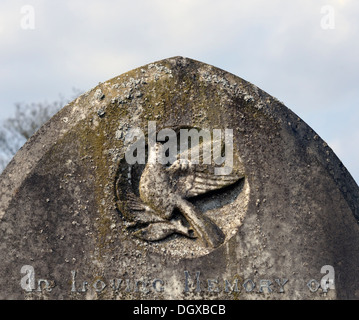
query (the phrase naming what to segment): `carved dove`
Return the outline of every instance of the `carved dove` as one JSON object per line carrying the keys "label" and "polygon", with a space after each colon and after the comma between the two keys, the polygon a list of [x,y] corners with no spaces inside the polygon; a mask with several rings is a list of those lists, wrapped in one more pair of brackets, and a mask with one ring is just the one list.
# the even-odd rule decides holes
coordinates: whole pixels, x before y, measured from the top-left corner
{"label": "carved dove", "polygon": [[139,190],[140,198],[131,193],[128,197],[128,204],[135,216],[134,223],[138,222],[148,224],[146,228],[141,229],[136,232],[136,236],[143,239],[152,241],[162,239],[173,233],[179,233],[189,237],[193,237],[190,229],[182,225],[180,221],[173,219],[173,211],[177,208],[189,223],[194,232],[195,236],[200,238],[206,246],[215,248],[221,245],[225,241],[225,236],[221,229],[207,216],[199,211],[192,203],[186,199],[228,186],[236,182],[245,175],[232,174],[221,176],[215,175],[204,170],[204,166],[196,165],[187,160],[178,159],[169,167],[155,160],[164,155],[163,145],[157,142],[149,151],[149,157],[140,179]]}

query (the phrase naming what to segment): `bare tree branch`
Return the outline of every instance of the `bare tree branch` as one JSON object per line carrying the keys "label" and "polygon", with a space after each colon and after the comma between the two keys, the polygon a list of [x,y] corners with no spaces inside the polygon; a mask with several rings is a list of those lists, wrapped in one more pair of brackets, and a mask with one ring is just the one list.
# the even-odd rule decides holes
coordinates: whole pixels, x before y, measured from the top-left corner
{"label": "bare tree branch", "polygon": [[81,91],[78,89],[73,89],[73,96],[69,99],[65,99],[61,94],[59,100],[50,102],[24,103],[15,103],[15,112],[14,116],[2,121],[0,128],[0,174],[15,154],[30,137],[47,121],[66,104],[80,95]]}

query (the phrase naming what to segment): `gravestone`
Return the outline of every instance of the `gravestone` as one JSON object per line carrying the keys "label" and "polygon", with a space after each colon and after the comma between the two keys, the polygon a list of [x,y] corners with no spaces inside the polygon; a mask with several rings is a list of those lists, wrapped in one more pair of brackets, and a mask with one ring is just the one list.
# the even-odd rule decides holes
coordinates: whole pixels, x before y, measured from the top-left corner
{"label": "gravestone", "polygon": [[[308,125],[280,102],[251,83],[215,67],[183,57],[174,57],[140,67],[98,85],[66,106],[49,121],[22,147],[2,174],[0,180],[0,299],[355,299],[359,298],[359,198],[358,187],[348,172],[329,147]],[[187,138],[188,148],[180,149]]]}

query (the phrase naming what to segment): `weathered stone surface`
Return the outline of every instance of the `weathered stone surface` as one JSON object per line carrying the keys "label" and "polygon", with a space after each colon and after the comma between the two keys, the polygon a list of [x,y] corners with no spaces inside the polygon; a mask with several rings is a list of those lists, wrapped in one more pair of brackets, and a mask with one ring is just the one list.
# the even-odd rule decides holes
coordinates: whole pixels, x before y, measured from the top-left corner
{"label": "weathered stone surface", "polygon": [[[147,65],[100,84],[65,107],[37,132],[17,154],[0,177],[0,285],[0,299],[279,299],[359,299],[359,201],[358,186],[325,142],[297,116],[277,100],[255,86],[225,71],[187,58],[176,57]],[[157,131],[164,128],[234,129],[234,171],[239,176],[230,184],[216,189],[207,196],[190,198],[191,192],[183,193],[182,213],[206,216],[205,228],[214,221],[222,233],[214,245],[210,245],[194,231],[194,238],[185,235],[190,228],[179,209],[170,224],[166,213],[152,212],[164,225],[154,224],[155,229],[137,229],[147,216],[131,215],[135,207],[157,194],[167,204],[176,190],[151,193],[152,177],[144,185],[143,194],[139,194],[140,181],[145,165],[130,166],[125,162],[126,137],[135,127],[147,132],[148,121],[156,121]],[[325,264],[335,268],[335,290],[311,292],[306,284],[313,279],[319,281],[324,275],[320,271]],[[20,285],[23,265],[33,266],[35,273],[35,290],[27,292]],[[42,281],[42,289],[37,287],[39,280],[47,280],[51,291],[46,289],[46,282]],[[267,280],[271,281],[272,292],[267,292]],[[172,168],[174,174],[188,167]],[[157,241],[148,241],[157,236],[162,238]]]}

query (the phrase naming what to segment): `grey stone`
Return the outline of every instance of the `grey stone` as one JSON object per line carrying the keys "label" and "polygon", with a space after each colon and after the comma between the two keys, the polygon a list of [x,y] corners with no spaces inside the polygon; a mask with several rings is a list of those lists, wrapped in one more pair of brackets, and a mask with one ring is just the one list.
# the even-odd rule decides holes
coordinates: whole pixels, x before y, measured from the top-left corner
{"label": "grey stone", "polygon": [[[100,84],[65,107],[40,129],[19,151],[0,177],[0,299],[359,299],[359,294],[359,194],[358,187],[344,166],[324,141],[303,121],[279,101],[245,80],[212,66],[183,57],[174,57],[143,66]],[[167,127],[178,133],[181,128],[218,129],[233,129],[234,155],[233,171],[226,178],[215,176],[213,162],[199,170],[196,164],[177,162],[152,169],[148,164],[127,164],[125,153],[135,129],[141,129],[147,136],[148,121],[156,121],[157,133]],[[331,266],[335,272],[335,289],[324,281],[330,274]],[[329,285],[321,288],[321,280]]]}

